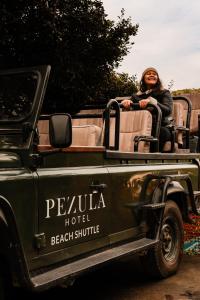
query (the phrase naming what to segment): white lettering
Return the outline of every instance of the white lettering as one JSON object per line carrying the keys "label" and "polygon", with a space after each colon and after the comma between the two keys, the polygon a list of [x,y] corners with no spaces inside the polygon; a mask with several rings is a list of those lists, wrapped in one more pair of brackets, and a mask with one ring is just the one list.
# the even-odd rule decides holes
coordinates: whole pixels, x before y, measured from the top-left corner
{"label": "white lettering", "polygon": [[[76,196],[73,196],[73,197],[70,204],[67,214],[70,214],[72,210],[72,206],[73,207]],[[73,213],[76,213],[76,207],[75,210],[74,209]],[[67,198],[67,201],[69,201],[69,195]]]}
{"label": "white lettering", "polygon": [[87,207],[86,205],[87,201],[86,203],[87,198],[87,194],[85,194],[84,197],[84,201],[82,201],[82,195],[78,195],[79,201],[79,212],[85,212]]}
{"label": "white lettering", "polygon": [[76,218],[74,217],[72,217],[71,221],[72,225],[76,224]]}
{"label": "white lettering", "polygon": [[[57,198],[58,204],[58,208],[57,206],[58,209],[57,216],[61,216],[66,215],[66,210],[63,210],[64,209],[65,197],[61,197],[63,198]],[[61,208],[63,211],[63,213],[61,212]]]}
{"label": "white lettering", "polygon": [[65,219],[65,226],[69,226],[70,224],[70,219],[68,218],[69,219]]}
{"label": "white lettering", "polygon": [[73,232],[74,231],[63,233],[65,234],[59,234],[50,238],[50,242],[51,246],[57,245],[62,243],[71,241],[72,240],[86,237],[91,235],[95,235],[100,233],[100,225],[95,225],[97,226],[93,226],[85,228],[80,229]]}
{"label": "white lettering", "polygon": [[82,215],[74,216],[70,218],[66,218],[64,222],[65,223],[65,227],[68,226],[78,224],[90,222],[90,219],[88,214],[84,215],[86,214]]}
{"label": "white lettering", "polygon": [[[89,193],[91,194],[78,195],[76,196],[58,197],[54,199],[49,199],[45,200],[46,202],[46,214],[45,218],[51,218],[53,214],[55,216],[60,217],[73,214],[74,216],[78,218],[78,224],[80,221],[80,217],[75,216],[77,214],[81,215],[83,213],[99,209],[104,209],[106,206],[103,193],[98,193],[94,195],[93,193]],[[85,222],[85,217],[83,217],[81,222]],[[66,221],[66,226],[68,223],[68,221]],[[87,217],[87,214],[83,215]],[[73,223],[75,224],[75,220]]]}
{"label": "white lettering", "polygon": [[67,242],[74,239],[74,232],[70,232],[68,233],[67,231],[67,233],[54,236],[51,237],[51,246],[55,246],[53,245],[58,244],[62,243]]}
{"label": "white lettering", "polygon": [[46,199],[47,207],[47,213],[45,218],[50,218],[50,210],[54,208],[55,204],[55,201],[52,199],[48,199],[47,201]]}
{"label": "white lettering", "polygon": [[72,232],[68,234],[69,236],[69,240],[73,240],[74,233]]}
{"label": "white lettering", "polygon": [[55,236],[51,237],[51,244],[52,246],[55,245],[55,237],[53,237]]}
{"label": "white lettering", "polygon": [[98,206],[98,208],[101,208],[101,205],[103,209],[104,208],[106,207],[104,200],[103,194],[101,192]]}
{"label": "white lettering", "polygon": [[95,210],[96,208],[96,206],[93,207],[93,194],[89,194],[90,198],[89,196],[89,204],[90,202],[89,210]]}

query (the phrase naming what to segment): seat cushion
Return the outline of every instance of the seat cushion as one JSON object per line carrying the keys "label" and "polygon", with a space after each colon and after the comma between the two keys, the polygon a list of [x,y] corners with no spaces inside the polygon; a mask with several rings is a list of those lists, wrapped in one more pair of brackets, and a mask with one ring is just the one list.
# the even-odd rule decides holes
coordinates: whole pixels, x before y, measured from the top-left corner
{"label": "seat cushion", "polygon": [[[131,152],[135,151],[134,150],[134,137],[143,135],[144,136],[151,136],[152,122],[152,116],[150,112],[146,110],[141,110],[137,111],[124,111],[120,113],[120,143],[119,147],[120,151]],[[110,144],[113,145],[114,143],[114,134],[115,124],[114,119],[111,119],[110,134]],[[149,152],[149,143],[145,142],[140,142],[139,145],[138,151],[141,152]]]}
{"label": "seat cushion", "polygon": [[101,139],[102,129],[99,127],[95,125],[81,125],[79,126],[72,126],[72,146],[100,146],[101,144]]}

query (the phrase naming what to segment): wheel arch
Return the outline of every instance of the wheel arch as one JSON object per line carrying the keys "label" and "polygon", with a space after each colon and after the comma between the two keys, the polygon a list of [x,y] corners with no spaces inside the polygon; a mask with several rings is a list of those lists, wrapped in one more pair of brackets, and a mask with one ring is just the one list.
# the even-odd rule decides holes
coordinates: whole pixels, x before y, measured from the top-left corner
{"label": "wheel arch", "polygon": [[23,249],[20,239],[18,231],[14,213],[12,208],[8,200],[0,194],[0,237],[1,241],[0,250],[0,267],[6,267],[8,275],[11,280],[17,281],[20,285],[24,286],[28,286],[30,283],[28,270]]}
{"label": "wheel arch", "polygon": [[169,186],[167,190],[166,197],[166,201],[171,200],[175,202],[179,208],[183,219],[183,221],[188,221],[189,214],[189,210],[188,199],[187,194],[184,188],[180,183],[176,181],[172,181]]}
{"label": "wheel arch", "polygon": [[180,210],[179,210],[175,201],[169,199],[166,202],[165,208],[162,217],[162,222],[159,223],[159,229],[157,233],[156,238],[158,242],[155,246],[149,249],[146,254],[140,256],[141,261],[143,265],[145,272],[152,277],[161,279],[169,276],[176,273],[179,267],[182,257],[183,233],[184,235],[182,223],[183,222]]}

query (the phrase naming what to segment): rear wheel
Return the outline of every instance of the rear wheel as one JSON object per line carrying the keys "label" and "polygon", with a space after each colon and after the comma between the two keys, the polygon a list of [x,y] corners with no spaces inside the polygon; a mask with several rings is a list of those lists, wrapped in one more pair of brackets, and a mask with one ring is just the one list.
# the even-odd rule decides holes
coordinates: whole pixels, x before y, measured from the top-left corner
{"label": "rear wheel", "polygon": [[166,204],[164,212],[159,243],[153,248],[148,251],[146,255],[141,257],[141,260],[144,267],[144,271],[149,275],[155,277],[164,278],[173,274],[178,270],[179,265],[181,261],[183,250],[183,223],[181,214],[179,209],[177,205],[174,201],[168,200]]}
{"label": "rear wheel", "polygon": [[9,275],[8,274],[8,270],[7,272],[6,266],[4,261],[0,261],[0,300],[9,300],[13,299],[13,293],[12,295],[13,289],[13,288],[11,284],[11,280]]}
{"label": "rear wheel", "polygon": [[195,197],[195,202],[196,208],[198,213],[200,214],[200,196],[199,195]]}
{"label": "rear wheel", "polygon": [[3,280],[3,277],[1,273],[0,274],[0,298],[1,300],[5,300],[5,288]]}

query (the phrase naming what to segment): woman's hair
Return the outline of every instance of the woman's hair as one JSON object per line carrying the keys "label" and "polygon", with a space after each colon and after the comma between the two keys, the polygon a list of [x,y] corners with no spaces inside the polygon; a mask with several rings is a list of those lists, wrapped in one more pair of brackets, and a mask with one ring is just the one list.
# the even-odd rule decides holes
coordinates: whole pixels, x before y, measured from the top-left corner
{"label": "woman's hair", "polygon": [[142,77],[139,84],[140,88],[140,91],[143,92],[147,91],[148,89],[144,79],[145,75],[148,71],[152,70],[156,73],[157,73],[158,78],[156,83],[154,87],[153,86],[153,90],[158,91],[159,91],[163,90],[163,86],[158,74],[159,73],[155,70],[157,69],[152,68],[149,68],[147,69],[143,72]]}

